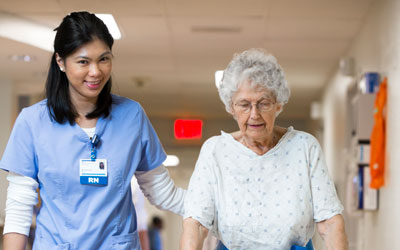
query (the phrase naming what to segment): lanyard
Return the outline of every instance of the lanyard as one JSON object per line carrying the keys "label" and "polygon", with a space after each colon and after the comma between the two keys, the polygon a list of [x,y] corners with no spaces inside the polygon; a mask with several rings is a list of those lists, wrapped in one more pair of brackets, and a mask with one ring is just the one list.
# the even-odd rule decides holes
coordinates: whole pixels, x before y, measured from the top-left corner
{"label": "lanyard", "polygon": [[96,147],[97,145],[100,140],[98,135],[96,134],[94,134],[90,141],[91,143],[91,158],[90,156],[91,161],[95,161],[97,156],[97,152]]}

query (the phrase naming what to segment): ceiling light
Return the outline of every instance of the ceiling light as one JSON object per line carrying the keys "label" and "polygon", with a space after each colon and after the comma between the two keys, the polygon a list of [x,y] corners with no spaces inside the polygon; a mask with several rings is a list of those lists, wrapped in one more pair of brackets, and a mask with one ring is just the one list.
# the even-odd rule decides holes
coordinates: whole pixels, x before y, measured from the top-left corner
{"label": "ceiling light", "polygon": [[113,16],[114,15],[108,14],[94,14],[103,21],[107,27],[110,33],[115,40],[117,40],[121,39],[121,34],[117,24]]}
{"label": "ceiling light", "polygon": [[2,37],[16,41],[34,46],[44,50],[52,52],[55,33],[52,29],[48,27],[22,18],[17,16],[1,12],[0,13],[0,37]]}
{"label": "ceiling light", "polygon": [[169,167],[173,167],[178,166],[180,162],[179,158],[175,155],[167,155],[167,157],[165,161],[163,163],[164,166]]}
{"label": "ceiling light", "polygon": [[217,88],[219,89],[223,76],[224,72],[223,70],[219,70],[215,72],[215,83]]}
{"label": "ceiling light", "polygon": [[35,58],[29,55],[13,55],[11,57],[10,55],[10,59],[13,61],[18,62],[31,62],[35,60]]}

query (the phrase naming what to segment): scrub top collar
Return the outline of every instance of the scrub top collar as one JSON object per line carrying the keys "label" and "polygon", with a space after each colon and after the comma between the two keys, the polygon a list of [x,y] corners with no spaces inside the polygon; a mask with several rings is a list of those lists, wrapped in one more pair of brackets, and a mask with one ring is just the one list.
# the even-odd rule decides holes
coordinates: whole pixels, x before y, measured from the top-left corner
{"label": "scrub top collar", "polygon": [[[101,141],[101,138],[103,134],[109,120],[111,120],[111,113],[109,116],[105,118],[104,116],[99,117],[96,123],[96,125],[95,134],[99,136]],[[86,142],[90,144],[90,139],[86,133],[83,130],[76,122],[73,127],[77,132],[78,139],[84,142]]]}

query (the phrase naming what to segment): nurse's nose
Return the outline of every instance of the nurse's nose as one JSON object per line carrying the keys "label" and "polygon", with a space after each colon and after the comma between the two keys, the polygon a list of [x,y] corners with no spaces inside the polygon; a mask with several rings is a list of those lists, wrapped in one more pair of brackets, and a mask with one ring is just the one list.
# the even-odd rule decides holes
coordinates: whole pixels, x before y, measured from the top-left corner
{"label": "nurse's nose", "polygon": [[87,73],[91,76],[97,76],[101,74],[101,71],[98,64],[96,63],[91,63],[89,67],[89,73]]}

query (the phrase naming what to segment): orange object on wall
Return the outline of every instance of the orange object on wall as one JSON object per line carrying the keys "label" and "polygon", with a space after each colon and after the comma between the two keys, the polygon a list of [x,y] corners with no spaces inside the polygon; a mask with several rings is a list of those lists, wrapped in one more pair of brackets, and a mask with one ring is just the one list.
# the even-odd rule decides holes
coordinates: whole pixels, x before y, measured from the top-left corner
{"label": "orange object on wall", "polygon": [[374,107],[374,124],[371,136],[370,169],[371,179],[370,188],[378,189],[384,185],[385,146],[386,142],[386,120],[385,111],[387,99],[387,79],[386,76],[380,84],[379,90],[376,96]]}

